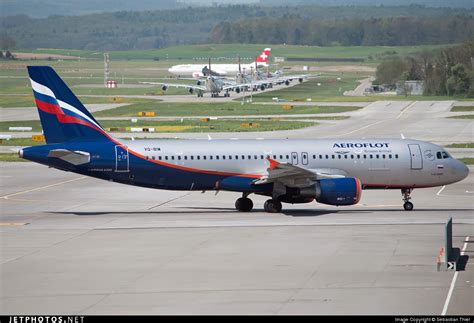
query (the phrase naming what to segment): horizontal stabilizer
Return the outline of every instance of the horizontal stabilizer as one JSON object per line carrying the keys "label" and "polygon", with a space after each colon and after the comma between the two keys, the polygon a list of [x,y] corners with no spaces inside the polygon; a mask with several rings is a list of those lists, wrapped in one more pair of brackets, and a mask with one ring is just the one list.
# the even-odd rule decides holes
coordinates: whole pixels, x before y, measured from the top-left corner
{"label": "horizontal stabilizer", "polygon": [[74,165],[79,165],[84,164],[90,162],[90,154],[86,152],[80,151],[72,151],[64,149],[53,149],[55,150],[51,150],[48,154],[48,157],[53,158],[58,158]]}

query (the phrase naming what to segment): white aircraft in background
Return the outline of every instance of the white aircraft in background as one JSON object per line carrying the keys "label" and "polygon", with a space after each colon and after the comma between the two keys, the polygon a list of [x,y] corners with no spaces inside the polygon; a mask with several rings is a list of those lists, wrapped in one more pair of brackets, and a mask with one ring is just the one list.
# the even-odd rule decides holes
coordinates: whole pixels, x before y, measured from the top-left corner
{"label": "white aircraft in background", "polygon": [[[208,64],[181,64],[172,66],[168,71],[173,74],[180,76],[191,76],[197,78],[206,77],[208,73],[209,69]],[[214,64],[211,74],[214,74],[214,76],[219,76],[236,75],[239,71],[239,64]],[[266,66],[268,61],[271,50],[271,48],[265,48],[256,59],[257,64],[259,67]],[[250,63],[248,64],[244,64],[240,67],[244,70],[250,71],[254,67],[254,63]]]}
{"label": "white aircraft in background", "polygon": [[206,65],[205,78],[204,80],[199,80],[194,84],[173,83],[167,82],[139,82],[143,84],[159,85],[164,92],[170,87],[181,88],[186,88],[190,94],[196,92],[198,97],[203,97],[203,93],[211,93],[211,97],[218,97],[220,92],[224,91],[224,97],[230,97],[230,91],[236,90],[237,93],[239,93],[242,87],[251,86],[251,84],[238,84],[234,82],[230,82],[226,79],[220,76],[216,76],[214,72],[214,66],[211,70],[211,61],[209,58],[209,63],[210,64]]}

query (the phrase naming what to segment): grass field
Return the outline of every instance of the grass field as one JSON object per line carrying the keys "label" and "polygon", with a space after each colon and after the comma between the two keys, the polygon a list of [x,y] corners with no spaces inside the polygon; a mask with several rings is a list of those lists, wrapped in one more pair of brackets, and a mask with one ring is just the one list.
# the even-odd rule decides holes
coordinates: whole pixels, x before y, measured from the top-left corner
{"label": "grass field", "polygon": [[474,148],[474,143],[472,142],[470,143],[455,143],[447,145],[444,147],[451,148]]}
{"label": "grass field", "polygon": [[465,164],[468,165],[474,165],[474,158],[460,158],[459,160]]}
{"label": "grass field", "polygon": [[[286,130],[302,128],[316,125],[316,122],[308,122],[288,120],[271,120],[249,119],[235,119],[231,120],[212,120],[205,122],[198,120],[168,121],[154,121],[140,120],[136,123],[132,123],[128,120],[101,120],[100,124],[105,128],[149,127],[156,127],[155,132],[161,132],[165,133],[176,132],[240,132],[263,131],[267,131]],[[8,127],[15,126],[22,126],[33,127],[32,132],[40,132],[42,128],[39,121],[33,121],[11,122],[0,122],[0,131],[8,133]],[[242,124],[254,123],[252,127],[242,125]],[[120,130],[117,132],[129,132],[125,130]]]}
{"label": "grass field", "polygon": [[[211,57],[216,59],[223,58],[233,58],[239,55],[244,58],[252,58],[259,54],[264,48],[268,47],[272,48],[271,56],[296,57],[345,58],[362,58],[367,59],[370,55],[375,59],[394,53],[402,55],[419,51],[424,49],[431,50],[449,45],[402,46],[353,46],[349,47],[339,46],[330,47],[308,46],[278,45],[256,44],[207,44],[205,45],[192,45],[168,47],[163,49],[131,51],[111,51],[110,56],[111,60],[145,59],[151,60],[156,59],[162,60],[171,59],[175,60],[183,59],[204,58]],[[47,53],[63,55],[78,56],[82,59],[103,59],[102,53],[95,51],[88,51],[61,49],[38,49],[32,52],[39,53]]]}
{"label": "grass field", "polygon": [[451,109],[451,112],[473,112],[474,110],[474,106],[456,106]]}
{"label": "grass field", "polygon": [[17,153],[0,153],[0,162],[24,162],[29,161],[21,158],[20,159]]}
{"label": "grass field", "polygon": [[0,140],[0,146],[23,146],[21,147],[29,146],[33,146],[45,144],[45,142],[42,142],[34,141],[30,138],[12,138],[8,140]]}
{"label": "grass field", "polygon": [[138,112],[143,111],[155,112],[155,116],[222,116],[245,115],[268,115],[307,114],[332,113],[338,113],[351,111],[359,109],[358,107],[328,107],[306,106],[295,106],[291,109],[283,109],[284,102],[280,105],[274,105],[242,104],[238,102],[216,103],[178,103],[156,102],[147,102],[145,103],[139,103],[108,110],[100,111],[93,114],[97,117],[136,117]]}
{"label": "grass field", "polygon": [[456,119],[474,119],[474,115],[457,115],[459,116],[453,116],[447,118]]}

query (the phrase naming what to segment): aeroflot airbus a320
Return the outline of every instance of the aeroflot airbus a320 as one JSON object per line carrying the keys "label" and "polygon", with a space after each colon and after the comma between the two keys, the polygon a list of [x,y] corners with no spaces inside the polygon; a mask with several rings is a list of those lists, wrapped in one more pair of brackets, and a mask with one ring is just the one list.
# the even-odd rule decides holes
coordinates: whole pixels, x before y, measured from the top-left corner
{"label": "aeroflot airbus a320", "polygon": [[271,197],[265,202],[264,209],[268,212],[281,212],[282,203],[308,203],[314,200],[320,203],[339,206],[359,203],[362,189],[401,189],[405,210],[413,210],[410,195],[413,189],[440,186],[460,181],[468,175],[469,170],[463,163],[451,157],[443,148],[428,142],[404,139],[362,139],[286,140],[143,140],[129,141],[112,138],[85,108],[52,68],[41,66],[27,67],[47,144],[24,148],[19,151],[20,157],[65,171],[69,171],[110,181],[151,188],[175,190],[223,190],[243,193],[235,203],[236,210],[246,212],[251,211],[254,203],[247,197],[252,193]]}

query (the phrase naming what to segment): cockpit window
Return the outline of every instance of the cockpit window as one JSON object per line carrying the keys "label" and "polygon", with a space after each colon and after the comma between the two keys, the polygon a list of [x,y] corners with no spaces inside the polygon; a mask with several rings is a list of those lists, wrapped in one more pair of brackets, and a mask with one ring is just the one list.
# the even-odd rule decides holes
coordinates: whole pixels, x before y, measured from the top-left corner
{"label": "cockpit window", "polygon": [[437,152],[436,157],[437,155],[437,159],[442,159],[442,153],[441,152]]}
{"label": "cockpit window", "polygon": [[446,159],[450,157],[447,152],[442,151],[444,152],[442,152],[443,159]]}

